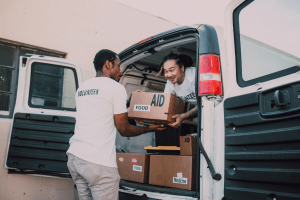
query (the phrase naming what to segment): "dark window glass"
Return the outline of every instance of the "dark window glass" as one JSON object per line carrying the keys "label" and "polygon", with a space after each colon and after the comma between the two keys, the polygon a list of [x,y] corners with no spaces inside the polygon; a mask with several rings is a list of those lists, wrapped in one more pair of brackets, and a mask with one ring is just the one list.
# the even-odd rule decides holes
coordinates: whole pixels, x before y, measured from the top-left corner
{"label": "dark window glass", "polygon": [[5,66],[13,66],[14,60],[14,53],[16,48],[11,46],[0,44],[0,65]]}
{"label": "dark window glass", "polygon": [[75,77],[74,71],[73,70],[63,66],[41,63],[32,63],[32,75],[30,89],[29,106],[50,109],[66,109],[75,110],[75,95],[77,87]]}
{"label": "dark window glass", "polygon": [[9,92],[11,91],[12,75],[13,71],[12,69],[0,67],[0,91],[4,91]]}
{"label": "dark window glass", "polygon": [[61,77],[63,72],[63,69],[60,67],[50,67],[44,64],[40,63],[41,64],[36,64],[34,68],[34,72],[37,73],[53,76],[56,76]]}
{"label": "dark window glass", "polygon": [[33,80],[32,95],[33,97],[52,98],[58,99],[61,98],[61,84],[60,84],[62,77],[57,77],[46,75],[40,74],[35,72],[35,74]]}
{"label": "dark window glass", "polygon": [[[6,94],[4,94],[0,93],[0,114],[2,114],[1,110],[2,111],[9,111],[10,95]],[[5,114],[4,112],[3,114]]]}

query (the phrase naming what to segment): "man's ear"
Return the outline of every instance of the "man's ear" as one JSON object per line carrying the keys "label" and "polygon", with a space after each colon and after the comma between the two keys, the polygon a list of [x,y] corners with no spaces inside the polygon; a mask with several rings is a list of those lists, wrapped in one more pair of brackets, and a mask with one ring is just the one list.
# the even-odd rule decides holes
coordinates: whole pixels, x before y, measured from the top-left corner
{"label": "man's ear", "polygon": [[180,68],[183,73],[184,71],[184,67],[183,64]]}
{"label": "man's ear", "polygon": [[107,60],[106,59],[105,66],[107,69],[108,69],[112,67],[112,63]]}

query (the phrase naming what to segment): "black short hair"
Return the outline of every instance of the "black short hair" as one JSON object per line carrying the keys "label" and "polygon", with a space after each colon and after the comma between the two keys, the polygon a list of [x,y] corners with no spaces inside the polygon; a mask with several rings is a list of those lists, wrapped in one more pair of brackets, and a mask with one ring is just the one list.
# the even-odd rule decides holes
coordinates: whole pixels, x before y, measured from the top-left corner
{"label": "black short hair", "polygon": [[171,53],[170,54],[164,57],[161,64],[161,67],[163,67],[164,63],[168,61],[169,60],[175,60],[177,65],[180,67],[184,66],[184,68],[189,67],[191,67],[193,65],[193,61],[192,58],[184,54],[176,55],[178,54]]}
{"label": "black short hair", "polygon": [[102,72],[102,68],[105,63],[107,60],[111,62],[112,62],[117,58],[118,58],[116,53],[110,50],[106,49],[103,49],[99,51],[95,56],[94,61],[93,61],[96,72],[98,71]]}

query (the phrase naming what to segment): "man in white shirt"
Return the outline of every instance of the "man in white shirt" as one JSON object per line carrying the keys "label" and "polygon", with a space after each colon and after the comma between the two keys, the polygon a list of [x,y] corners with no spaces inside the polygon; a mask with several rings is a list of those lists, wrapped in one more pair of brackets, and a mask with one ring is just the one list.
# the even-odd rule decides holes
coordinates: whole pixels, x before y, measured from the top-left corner
{"label": "man in white shirt", "polygon": [[122,136],[130,137],[140,135],[144,133],[159,131],[165,129],[162,125],[153,125],[146,127],[141,127],[133,126],[128,123],[128,118],[126,104],[127,96],[125,88],[117,82],[120,78],[121,73],[120,66],[120,61],[116,53],[106,49],[97,52],[94,61],[94,65],[97,73],[96,77],[85,81],[78,89],[76,95],[76,109],[77,109],[75,130],[74,135],[70,140],[70,146],[67,152],[68,156],[68,168],[77,187],[79,198],[84,200],[89,199],[118,199],[118,192],[120,176],[119,177],[116,161],[116,149],[115,145],[116,131],[118,130]]}
{"label": "man in white shirt", "polygon": [[[164,58],[161,65],[164,73],[164,77],[168,80],[165,87],[164,93],[171,93],[175,95],[185,101],[190,102],[195,105],[197,101],[196,102],[195,85],[195,74],[196,72],[195,67],[192,67],[193,61],[189,56],[183,54],[179,55],[171,53]],[[187,112],[182,114],[174,115],[173,118],[177,118],[175,122],[168,125],[175,128],[179,128],[184,120],[197,117],[198,109],[197,111],[197,106]]]}

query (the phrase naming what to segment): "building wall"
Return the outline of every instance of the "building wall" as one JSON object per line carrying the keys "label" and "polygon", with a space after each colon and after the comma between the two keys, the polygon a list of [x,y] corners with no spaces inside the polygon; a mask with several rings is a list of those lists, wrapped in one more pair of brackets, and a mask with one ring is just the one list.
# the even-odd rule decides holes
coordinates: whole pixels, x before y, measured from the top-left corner
{"label": "building wall", "polygon": [[[108,0],[29,0],[25,1],[9,0],[0,0],[0,38],[6,39],[59,51],[66,52],[68,59],[75,60],[80,63],[83,68],[85,80],[95,76],[95,72],[93,66],[93,60],[94,56],[100,49],[107,48],[112,50],[118,53],[127,47],[143,39],[161,32],[177,27],[177,25],[159,18]],[[21,199],[28,200],[55,199],[77,199],[77,192],[74,188],[74,182],[70,179],[39,177],[27,175],[20,175],[8,174],[4,166],[12,119],[6,119],[0,118],[0,200],[10,200]]]}
{"label": "building wall", "polygon": [[1,0],[0,5],[0,37],[24,43],[38,46],[61,51],[68,53],[67,58],[75,60],[82,64],[86,78],[94,76],[88,71],[93,71],[93,58],[97,51],[103,48],[108,48],[118,53],[127,47],[141,40],[158,33],[177,27],[177,25],[162,19],[125,6],[109,0],[45,0],[29,0],[25,1],[11,0]]}

